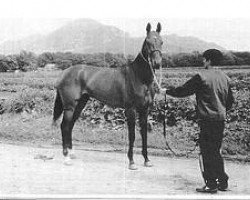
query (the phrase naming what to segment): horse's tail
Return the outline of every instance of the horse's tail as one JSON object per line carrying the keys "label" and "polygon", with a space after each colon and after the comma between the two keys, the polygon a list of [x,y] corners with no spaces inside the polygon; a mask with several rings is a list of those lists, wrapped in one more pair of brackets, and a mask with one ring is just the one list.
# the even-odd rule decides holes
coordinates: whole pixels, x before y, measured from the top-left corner
{"label": "horse's tail", "polygon": [[56,124],[57,119],[60,117],[63,111],[63,105],[61,97],[58,90],[57,91],[56,97],[54,105],[53,120],[53,124]]}

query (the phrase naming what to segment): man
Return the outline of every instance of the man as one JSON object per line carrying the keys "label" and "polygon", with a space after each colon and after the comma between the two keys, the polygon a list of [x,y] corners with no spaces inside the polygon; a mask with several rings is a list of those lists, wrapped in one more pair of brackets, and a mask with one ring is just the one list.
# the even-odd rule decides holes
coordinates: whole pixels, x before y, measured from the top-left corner
{"label": "man", "polygon": [[200,128],[199,143],[202,157],[203,169],[204,167],[203,177],[205,181],[205,187],[195,189],[198,192],[211,193],[215,193],[219,190],[223,191],[227,190],[228,184],[228,176],[225,172],[224,167],[224,163],[222,158],[220,152],[225,124],[226,115],[226,111],[230,109],[234,101],[228,77],[222,71],[213,69],[213,66],[218,65],[223,56],[219,50],[213,49],[209,49],[203,53],[203,61],[205,69],[190,79],[182,86],[176,88],[172,87],[166,90],[166,94],[176,97],[184,97],[195,94],[196,95],[197,107],[196,109],[198,118],[198,123]]}

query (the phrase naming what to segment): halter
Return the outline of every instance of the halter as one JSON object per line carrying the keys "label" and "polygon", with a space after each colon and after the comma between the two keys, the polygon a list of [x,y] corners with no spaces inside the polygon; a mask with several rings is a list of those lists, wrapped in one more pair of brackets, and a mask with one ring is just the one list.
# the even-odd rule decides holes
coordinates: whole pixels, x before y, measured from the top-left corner
{"label": "halter", "polygon": [[157,49],[156,49],[154,50],[151,52],[150,51],[150,56],[155,52],[159,52],[161,56],[162,54],[161,50]]}
{"label": "halter", "polygon": [[[159,52],[161,56],[162,54],[161,50],[157,49],[155,49],[153,50],[149,53],[149,56],[152,56],[153,53],[158,52]],[[145,45],[147,49],[149,49],[148,46],[147,42],[146,41],[145,39],[144,44],[145,42],[144,46]]]}
{"label": "halter", "polygon": [[[148,60],[148,59],[145,58],[142,52],[142,50],[140,53],[142,58],[143,58],[145,62],[147,62],[150,68],[152,74],[154,78],[154,80],[160,92],[162,89],[161,85],[162,79],[161,81],[162,75],[160,75],[160,83],[158,82],[156,77],[155,72],[152,65]],[[151,52],[150,53],[151,56],[154,52],[159,52],[161,56],[162,54],[161,50],[157,49],[154,50]],[[162,74],[162,69],[161,72]],[[160,68],[161,70],[161,67]]]}
{"label": "halter", "polygon": [[[162,79],[162,75],[160,74],[160,82],[158,82],[156,77],[155,72],[152,65],[149,61],[149,60],[145,58],[142,52],[143,50],[139,53],[141,53],[144,60],[149,64],[150,68],[151,71],[154,78],[154,80],[160,92],[162,90],[161,85],[162,80],[161,79]],[[152,50],[151,52],[149,52],[148,56],[150,56],[150,57],[154,54],[152,53],[159,52],[160,54],[161,57],[162,55],[162,53],[160,49],[156,49]],[[148,47],[148,45],[146,41],[146,40],[145,38],[144,44],[146,49],[150,49]],[[162,70],[159,71],[162,73]],[[160,68],[161,70],[161,65]]]}

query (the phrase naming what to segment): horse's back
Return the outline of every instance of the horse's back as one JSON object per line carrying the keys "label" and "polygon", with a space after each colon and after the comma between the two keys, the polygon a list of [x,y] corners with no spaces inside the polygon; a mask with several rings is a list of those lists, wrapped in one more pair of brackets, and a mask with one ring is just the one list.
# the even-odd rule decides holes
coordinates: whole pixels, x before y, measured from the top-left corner
{"label": "horse's back", "polygon": [[76,99],[81,97],[81,95],[86,94],[111,106],[119,107],[123,107],[124,103],[125,95],[125,77],[123,71],[119,68],[110,68],[98,67],[86,65],[75,65],[65,70],[60,78],[56,83],[56,87],[62,95],[66,96],[69,98]]}

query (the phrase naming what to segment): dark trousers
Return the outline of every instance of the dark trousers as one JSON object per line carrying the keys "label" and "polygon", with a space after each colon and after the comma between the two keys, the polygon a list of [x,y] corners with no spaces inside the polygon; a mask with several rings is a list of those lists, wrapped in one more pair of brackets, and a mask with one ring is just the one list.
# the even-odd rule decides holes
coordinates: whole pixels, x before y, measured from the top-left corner
{"label": "dark trousers", "polygon": [[217,187],[217,179],[218,181],[219,182],[224,182],[228,180],[228,176],[225,172],[223,158],[221,157],[220,150],[222,142],[225,125],[224,121],[201,121],[199,122],[200,130],[200,134],[199,143],[203,161],[204,172],[203,173],[203,177],[208,187],[213,188]]}

